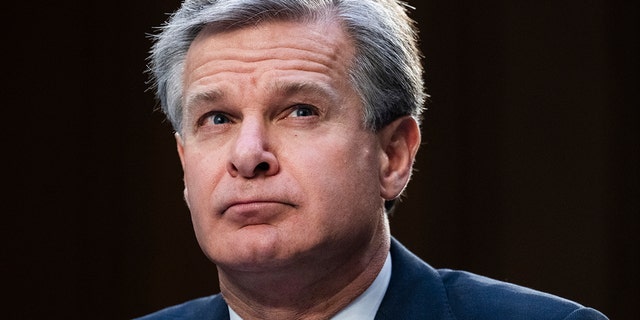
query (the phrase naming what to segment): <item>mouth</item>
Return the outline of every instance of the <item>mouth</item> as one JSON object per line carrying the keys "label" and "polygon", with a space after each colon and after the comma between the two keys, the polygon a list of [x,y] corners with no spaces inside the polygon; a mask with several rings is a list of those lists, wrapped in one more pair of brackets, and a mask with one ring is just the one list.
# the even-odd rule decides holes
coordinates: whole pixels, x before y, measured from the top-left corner
{"label": "mouth", "polygon": [[258,217],[261,217],[265,218],[276,215],[281,211],[294,207],[295,209],[295,205],[285,202],[273,200],[252,200],[248,201],[239,201],[233,202],[225,206],[220,215],[231,215],[243,219]]}
{"label": "mouth", "polygon": [[281,203],[276,201],[257,200],[254,200],[250,201],[239,201],[231,203],[226,206],[222,212],[223,216],[227,211],[232,210],[239,208],[248,208],[264,206],[270,204],[274,204]]}

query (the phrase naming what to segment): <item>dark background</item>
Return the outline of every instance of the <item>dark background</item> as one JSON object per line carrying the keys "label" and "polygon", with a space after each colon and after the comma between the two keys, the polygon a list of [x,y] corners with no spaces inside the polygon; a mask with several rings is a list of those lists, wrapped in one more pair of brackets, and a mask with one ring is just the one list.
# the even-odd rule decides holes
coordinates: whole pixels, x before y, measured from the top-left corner
{"label": "dark background", "polygon": [[[556,294],[601,310],[613,319],[632,319],[639,299],[638,218],[639,211],[638,96],[638,6],[634,1],[457,1],[421,1],[413,15],[420,23],[430,101],[423,128],[424,145],[418,155],[416,174],[391,222],[393,234],[433,266],[463,269]],[[181,172],[170,127],[158,111],[144,74],[150,34],[178,5],[178,1],[115,1],[5,3],[3,26],[3,105],[3,167],[7,177],[4,189],[2,235],[3,319],[67,318],[127,319],[218,290],[214,267],[203,256],[193,236],[189,214],[182,200]]]}

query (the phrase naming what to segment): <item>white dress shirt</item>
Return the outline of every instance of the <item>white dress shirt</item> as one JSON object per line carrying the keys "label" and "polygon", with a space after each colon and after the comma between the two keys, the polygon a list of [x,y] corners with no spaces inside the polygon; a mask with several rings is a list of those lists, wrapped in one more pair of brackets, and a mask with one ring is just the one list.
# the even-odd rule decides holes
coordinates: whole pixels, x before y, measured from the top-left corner
{"label": "white dress shirt", "polygon": [[[365,291],[347,306],[334,316],[330,320],[370,320],[374,318],[385,294],[390,281],[392,264],[390,254],[388,254],[382,269],[374,281],[366,291]],[[242,318],[229,307],[230,320],[242,320]]]}

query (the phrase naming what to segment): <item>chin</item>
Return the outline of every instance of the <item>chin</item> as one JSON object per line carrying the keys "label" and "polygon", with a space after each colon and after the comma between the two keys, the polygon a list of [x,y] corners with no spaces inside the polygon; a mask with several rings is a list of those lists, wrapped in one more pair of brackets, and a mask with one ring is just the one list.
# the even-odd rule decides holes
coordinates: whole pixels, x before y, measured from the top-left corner
{"label": "chin", "polygon": [[253,236],[239,239],[236,241],[231,241],[231,245],[225,245],[207,250],[208,256],[216,265],[234,269],[249,271],[258,271],[265,268],[273,268],[284,264],[287,259],[282,253],[287,251],[282,248],[281,243],[271,237],[259,237]]}

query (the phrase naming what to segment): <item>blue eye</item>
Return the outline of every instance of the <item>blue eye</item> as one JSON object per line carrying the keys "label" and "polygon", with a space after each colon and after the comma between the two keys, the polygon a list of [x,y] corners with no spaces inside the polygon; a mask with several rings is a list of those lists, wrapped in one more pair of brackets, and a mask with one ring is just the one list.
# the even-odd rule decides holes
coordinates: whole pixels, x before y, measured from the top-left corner
{"label": "blue eye", "polygon": [[316,115],[316,113],[313,107],[304,105],[299,105],[288,115],[291,117],[306,117]]}
{"label": "blue eye", "polygon": [[212,114],[207,117],[208,121],[209,121],[215,125],[225,124],[230,122],[229,118],[223,114],[219,113],[215,113],[213,114]]}

